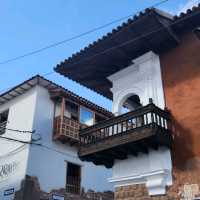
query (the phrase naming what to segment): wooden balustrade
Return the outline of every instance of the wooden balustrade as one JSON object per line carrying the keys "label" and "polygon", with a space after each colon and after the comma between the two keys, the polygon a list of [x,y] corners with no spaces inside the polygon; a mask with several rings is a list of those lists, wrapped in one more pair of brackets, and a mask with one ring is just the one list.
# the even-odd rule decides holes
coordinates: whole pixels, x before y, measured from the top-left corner
{"label": "wooden balustrade", "polygon": [[157,126],[161,128],[162,129],[166,130],[170,129],[170,117],[169,112],[161,110],[161,109],[157,107],[153,104],[149,104],[149,105],[140,108],[134,111],[106,120],[101,123],[95,125],[82,130],[80,130],[80,137],[81,145],[95,144],[97,142],[113,136],[119,136],[123,134],[128,134],[128,132],[133,131],[139,128],[150,126]]}
{"label": "wooden balustrade", "polygon": [[79,135],[80,123],[77,121],[71,119],[65,116],[64,117],[58,116],[59,117],[55,117],[54,122],[54,131],[53,136],[54,140],[58,139],[62,141],[63,142],[71,142],[78,143],[79,141]]}
{"label": "wooden balustrade", "polygon": [[170,113],[161,109],[152,104],[139,108],[138,109],[119,116],[111,118],[93,126],[80,130],[79,138],[80,142],[79,155],[80,159],[84,161],[90,161],[97,165],[103,165],[109,168],[113,167],[114,159],[126,159],[129,154],[137,156],[139,152],[148,153],[150,148],[157,150],[161,146],[165,146],[169,148],[171,147],[172,141],[171,128]]}

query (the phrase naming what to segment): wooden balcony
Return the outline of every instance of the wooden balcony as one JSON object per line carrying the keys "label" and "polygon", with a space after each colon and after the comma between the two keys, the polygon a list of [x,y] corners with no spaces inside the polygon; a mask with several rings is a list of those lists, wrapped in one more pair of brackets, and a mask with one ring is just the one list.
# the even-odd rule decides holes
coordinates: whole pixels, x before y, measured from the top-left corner
{"label": "wooden balcony", "polygon": [[170,116],[169,112],[160,109],[153,104],[149,104],[136,110],[117,117],[111,118],[100,123],[82,130],[80,130],[80,143],[79,156],[81,160],[86,161],[91,161],[97,165],[104,165],[108,168],[112,167],[115,159],[126,159],[128,155],[132,155],[137,156],[139,152],[148,153],[150,148],[156,149],[160,146],[165,146],[170,148],[172,143],[171,127]]}
{"label": "wooden balcony", "polygon": [[62,142],[62,143],[66,143],[67,142],[71,144],[71,145],[78,144],[79,144],[79,135],[80,123],[77,121],[71,119],[64,116],[57,116],[59,117],[55,117],[54,122],[53,138],[54,140],[58,140]]}

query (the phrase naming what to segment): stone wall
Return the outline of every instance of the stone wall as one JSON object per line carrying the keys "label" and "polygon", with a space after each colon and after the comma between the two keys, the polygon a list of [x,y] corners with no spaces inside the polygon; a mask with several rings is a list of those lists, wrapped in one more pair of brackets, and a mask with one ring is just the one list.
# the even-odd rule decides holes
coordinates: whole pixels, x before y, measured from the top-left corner
{"label": "stone wall", "polygon": [[121,187],[117,188],[115,194],[115,200],[171,200],[170,198],[166,196],[150,197],[148,194],[148,193],[147,189],[145,185],[132,185],[134,186],[129,186]]}
{"label": "stone wall", "polygon": [[194,200],[195,197],[200,197],[200,168],[196,170],[191,170],[189,169],[185,170],[181,170],[175,169],[173,172],[173,185],[168,188],[167,187],[167,191],[166,195],[156,196],[149,196],[147,189],[145,185],[135,185],[116,188],[115,195],[115,200]]}
{"label": "stone wall", "polygon": [[37,178],[35,177],[26,176],[25,180],[23,180],[21,186],[21,190],[17,192],[16,192],[14,200],[51,200],[53,194],[61,195],[65,197],[65,200],[110,200],[114,199],[114,195],[113,192],[109,191],[105,192],[97,192],[90,190],[86,192],[82,189],[81,193],[80,195],[74,194],[66,193],[66,190],[64,188],[57,190],[52,190],[51,192],[47,193],[43,191],[41,191],[39,183]]}

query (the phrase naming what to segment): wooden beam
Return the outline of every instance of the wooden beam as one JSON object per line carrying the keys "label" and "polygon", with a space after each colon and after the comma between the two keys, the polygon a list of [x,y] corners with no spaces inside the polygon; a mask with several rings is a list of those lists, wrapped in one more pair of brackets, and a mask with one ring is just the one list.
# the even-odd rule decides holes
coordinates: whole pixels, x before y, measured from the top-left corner
{"label": "wooden beam", "polygon": [[138,156],[138,151],[136,145],[137,144],[133,145],[135,144],[130,144],[126,146],[128,153],[135,156]]}
{"label": "wooden beam", "polygon": [[127,158],[127,153],[126,152],[122,150],[123,149],[119,147],[117,148],[116,148],[112,150],[110,150],[107,152],[109,156],[110,155],[113,159],[116,159],[123,160]]}
{"label": "wooden beam", "polygon": [[148,154],[149,152],[149,148],[148,144],[144,141],[140,141],[138,145],[140,148],[139,148],[142,153]]}
{"label": "wooden beam", "polygon": [[158,16],[156,16],[156,18],[161,25],[163,26],[164,30],[166,30],[171,37],[173,38],[176,43],[176,44],[180,44],[180,39],[179,38],[171,28],[169,22],[165,21],[167,20],[165,19],[162,18],[162,19]]}

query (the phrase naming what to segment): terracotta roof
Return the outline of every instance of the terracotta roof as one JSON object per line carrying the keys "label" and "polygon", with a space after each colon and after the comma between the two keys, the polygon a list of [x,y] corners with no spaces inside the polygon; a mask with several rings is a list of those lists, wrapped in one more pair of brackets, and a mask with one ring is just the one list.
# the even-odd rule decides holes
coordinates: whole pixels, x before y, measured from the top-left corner
{"label": "terracotta roof", "polygon": [[73,56],[69,57],[56,66],[55,70],[59,69],[65,62],[68,62],[74,59],[75,59],[75,57],[80,55],[84,52],[96,45],[98,44],[96,43],[102,42],[102,41],[107,39],[113,35],[116,34],[126,27],[132,24],[142,17],[152,13],[155,13],[163,17],[167,17],[165,18],[173,20],[173,16],[168,13],[165,12],[154,8],[148,8],[143,11],[144,12],[139,12],[139,14],[135,15],[131,18],[130,18],[125,22],[113,29],[112,30],[112,31],[108,33],[101,38],[100,38],[96,41],[95,41],[82,49],[78,52],[71,55]]}
{"label": "terracotta roof", "polygon": [[188,9],[186,13],[182,13],[176,17],[155,8],[148,9],[134,16],[121,25],[114,29],[109,33],[104,36],[62,62],[55,67],[55,71],[101,94],[106,97],[112,99],[112,94],[110,90],[112,86],[107,77],[116,72],[128,66],[132,61],[132,60],[149,51],[152,51],[159,54],[177,46],[180,42],[179,36],[184,32],[192,29],[200,25],[200,3],[198,6]]}
{"label": "terracotta roof", "polygon": [[91,110],[96,111],[108,117],[112,117],[113,115],[112,113],[105,109],[93,103],[86,99],[79,96],[67,89],[51,81],[46,79],[43,77],[39,75],[37,75],[33,77],[16,86],[5,92],[1,94],[0,95],[0,106],[17,97],[23,94],[32,88],[37,85],[39,85],[47,89],[50,93],[54,91],[58,91],[65,95],[66,96],[72,99],[79,104],[91,109]]}

